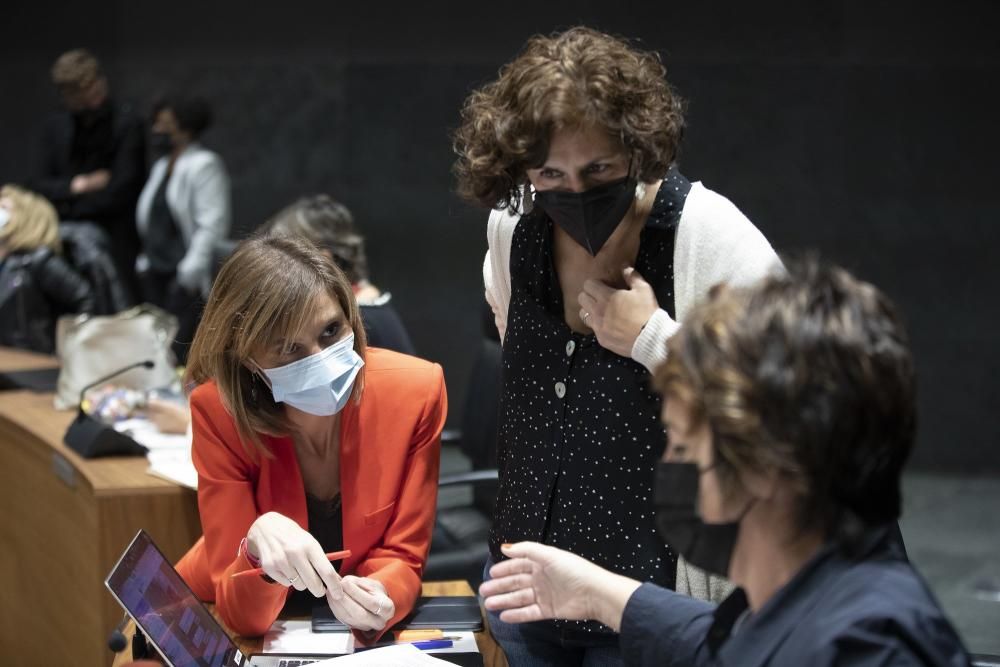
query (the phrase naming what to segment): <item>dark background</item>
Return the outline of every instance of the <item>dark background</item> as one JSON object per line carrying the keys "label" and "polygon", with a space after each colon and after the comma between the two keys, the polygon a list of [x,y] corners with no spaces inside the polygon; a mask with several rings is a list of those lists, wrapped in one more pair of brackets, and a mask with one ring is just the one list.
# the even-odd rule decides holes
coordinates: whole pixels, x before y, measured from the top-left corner
{"label": "dark background", "polygon": [[450,389],[452,423],[457,423],[480,330],[481,278],[486,213],[463,204],[454,196],[449,135],[465,95],[513,57],[528,35],[581,23],[634,38],[663,55],[673,85],[690,103],[681,167],[688,176],[731,198],[782,252],[814,248],[885,289],[900,303],[909,321],[921,382],[919,467],[959,471],[1000,471],[994,381],[1000,373],[994,261],[1000,217],[997,87],[1000,50],[996,3],[887,3],[852,1],[755,3],[665,2],[640,5],[606,1],[435,4],[409,3],[151,3],[122,0],[100,3],[6,2],[0,35],[0,182],[21,180],[31,168],[39,121],[57,102],[47,77],[50,64],[64,50],[85,45],[102,59],[115,95],[145,107],[156,91],[176,87],[211,99],[218,121],[204,141],[223,156],[232,175],[237,236],[300,194],[327,192],[347,203],[367,234],[374,281],[393,295],[422,355],[443,363]]}

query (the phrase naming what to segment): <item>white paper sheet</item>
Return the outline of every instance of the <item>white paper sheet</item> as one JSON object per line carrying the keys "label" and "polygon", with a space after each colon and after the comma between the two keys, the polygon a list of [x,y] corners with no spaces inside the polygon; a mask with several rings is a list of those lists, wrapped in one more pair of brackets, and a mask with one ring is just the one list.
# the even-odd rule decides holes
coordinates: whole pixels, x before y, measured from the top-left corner
{"label": "white paper sheet", "polygon": [[115,430],[128,435],[134,440],[146,447],[151,451],[186,449],[190,450],[191,444],[190,436],[183,434],[168,434],[160,432],[156,425],[144,418],[132,418],[113,423]]}
{"label": "white paper sheet", "polygon": [[[352,653],[355,647],[353,635],[349,632],[315,633],[311,632],[311,622],[307,620],[277,620],[264,636],[263,653],[306,654],[331,654]],[[473,631],[467,632],[447,632],[446,636],[453,641],[452,647],[420,652],[429,654],[446,653],[479,652]],[[368,655],[377,649],[370,649],[360,652]],[[399,646],[409,646],[404,643]]]}
{"label": "white paper sheet", "polygon": [[315,663],[310,667],[346,667],[352,665],[370,667],[418,667],[422,666],[433,667],[452,664],[436,658],[408,644],[401,644],[382,648],[367,650],[362,652],[330,659]]}
{"label": "white paper sheet", "polygon": [[149,463],[148,473],[177,483],[197,491],[198,474],[192,463],[190,449],[186,448],[181,450],[152,450],[146,455]]}
{"label": "white paper sheet", "polygon": [[191,438],[190,433],[184,435],[176,434],[164,434],[149,420],[141,418],[133,418],[114,423],[114,428],[118,431],[127,434],[134,440],[148,448],[147,459],[149,463],[148,473],[177,483],[192,489],[197,489],[197,473],[191,460]]}
{"label": "white paper sheet", "polygon": [[263,653],[310,654],[336,654],[351,653],[354,649],[354,639],[352,634],[348,632],[313,633],[310,620],[277,620],[264,636]]}

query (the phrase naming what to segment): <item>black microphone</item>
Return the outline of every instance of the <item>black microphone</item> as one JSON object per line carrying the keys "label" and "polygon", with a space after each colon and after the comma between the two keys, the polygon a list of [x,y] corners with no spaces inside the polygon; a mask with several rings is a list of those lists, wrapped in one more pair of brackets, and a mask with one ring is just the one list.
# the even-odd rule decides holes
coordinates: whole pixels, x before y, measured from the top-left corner
{"label": "black microphone", "polygon": [[116,455],[137,455],[144,456],[148,450],[143,446],[99,420],[87,414],[83,409],[84,396],[88,390],[134,368],[143,367],[151,370],[155,365],[152,360],[143,360],[123,367],[83,387],[80,393],[77,416],[70,425],[64,437],[64,444],[84,458],[91,458]]}
{"label": "black microphone", "polygon": [[125,626],[129,620],[128,614],[124,614],[122,619],[116,627],[110,634],[108,638],[108,645],[111,651],[115,653],[119,653],[127,647],[128,643],[123,631]]}
{"label": "black microphone", "polygon": [[133,363],[119,369],[101,378],[86,385],[81,389],[78,402],[78,406],[81,410],[86,392],[95,387],[113,378],[130,370],[140,367],[148,369],[154,368],[155,364],[153,360],[145,360]]}

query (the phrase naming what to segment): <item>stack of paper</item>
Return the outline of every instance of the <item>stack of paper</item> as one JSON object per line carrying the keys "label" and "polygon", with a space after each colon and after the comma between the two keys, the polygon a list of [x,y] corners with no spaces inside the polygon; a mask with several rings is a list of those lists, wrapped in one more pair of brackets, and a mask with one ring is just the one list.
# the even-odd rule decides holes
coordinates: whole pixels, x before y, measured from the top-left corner
{"label": "stack of paper", "polygon": [[263,651],[265,654],[278,653],[304,655],[314,654],[319,655],[335,655],[354,652],[354,638],[351,632],[312,633],[310,620],[276,620],[264,637]]}
{"label": "stack of paper", "polygon": [[133,418],[114,423],[114,429],[127,435],[148,449],[149,473],[164,478],[193,489],[197,489],[197,474],[191,460],[191,442],[190,435],[167,434],[160,432],[150,420],[139,418]]}
{"label": "stack of paper", "polygon": [[355,665],[370,667],[394,667],[423,666],[432,667],[452,664],[436,658],[408,644],[401,644],[382,648],[368,650],[350,655],[333,658],[312,664],[312,667],[335,667]]}
{"label": "stack of paper", "polygon": [[[273,653],[296,654],[327,654],[331,655],[354,652],[355,648],[353,635],[349,632],[327,632],[315,633],[311,631],[311,620],[277,620],[271,627],[264,637],[263,653],[268,654]],[[457,632],[448,631],[446,637],[452,641],[452,647],[422,651],[429,653],[466,653],[479,651],[473,631]],[[368,649],[362,652],[369,655],[374,649]],[[386,640],[392,637],[387,633]]]}

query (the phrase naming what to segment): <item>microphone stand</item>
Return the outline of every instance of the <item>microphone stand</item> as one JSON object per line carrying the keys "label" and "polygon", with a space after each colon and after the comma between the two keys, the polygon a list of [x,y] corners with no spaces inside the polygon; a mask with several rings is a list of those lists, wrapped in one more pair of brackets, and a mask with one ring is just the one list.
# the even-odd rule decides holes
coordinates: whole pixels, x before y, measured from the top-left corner
{"label": "microphone stand", "polygon": [[83,408],[84,396],[88,390],[132,369],[140,367],[151,369],[155,366],[152,360],[144,360],[123,367],[83,387],[80,393],[77,416],[70,425],[64,437],[64,443],[71,449],[84,458],[92,458],[117,455],[144,456],[148,450],[131,438],[118,432],[112,427],[86,413]]}

